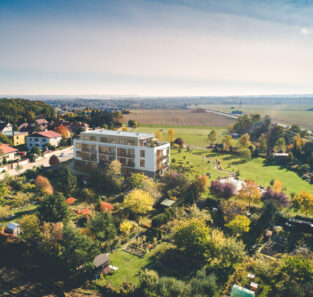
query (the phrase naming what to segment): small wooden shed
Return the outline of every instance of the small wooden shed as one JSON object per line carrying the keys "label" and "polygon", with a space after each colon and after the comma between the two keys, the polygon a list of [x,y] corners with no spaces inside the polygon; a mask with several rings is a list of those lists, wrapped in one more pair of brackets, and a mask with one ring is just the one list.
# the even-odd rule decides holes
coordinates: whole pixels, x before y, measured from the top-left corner
{"label": "small wooden shed", "polygon": [[100,255],[96,256],[93,262],[95,269],[95,273],[97,274],[101,274],[101,273],[105,275],[111,272],[112,270],[112,268],[110,266],[110,262],[111,262],[108,255],[103,253],[104,254],[98,254]]}

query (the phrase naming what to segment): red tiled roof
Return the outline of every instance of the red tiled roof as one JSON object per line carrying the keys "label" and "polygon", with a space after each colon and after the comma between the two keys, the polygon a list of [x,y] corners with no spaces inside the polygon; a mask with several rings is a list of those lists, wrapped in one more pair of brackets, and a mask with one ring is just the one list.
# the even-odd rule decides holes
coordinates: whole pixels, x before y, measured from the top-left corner
{"label": "red tiled roof", "polygon": [[37,124],[41,125],[42,124],[48,124],[49,122],[45,119],[39,119],[35,120]]}
{"label": "red tiled roof", "polygon": [[46,131],[38,132],[34,133],[44,137],[50,138],[61,137],[62,135],[54,131],[50,130]]}
{"label": "red tiled roof", "polygon": [[0,153],[2,154],[6,154],[14,152],[17,152],[18,150],[14,148],[13,148],[7,144],[0,144]]}

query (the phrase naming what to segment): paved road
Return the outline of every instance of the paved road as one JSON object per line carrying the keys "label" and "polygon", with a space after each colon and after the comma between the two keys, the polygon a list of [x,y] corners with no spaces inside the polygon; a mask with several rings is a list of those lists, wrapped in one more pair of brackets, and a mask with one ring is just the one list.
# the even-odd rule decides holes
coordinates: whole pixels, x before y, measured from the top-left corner
{"label": "paved road", "polygon": [[[22,169],[18,170],[13,169],[1,174],[0,175],[0,181],[4,179],[7,175],[13,176],[18,175],[24,172],[29,169],[31,169],[34,167],[39,167],[43,166],[46,167],[50,166],[49,163],[49,161],[50,157],[47,157],[34,163],[30,163],[26,165],[23,166]],[[73,146],[72,148],[65,151],[55,151],[54,154],[55,155],[59,157],[60,162],[64,162],[69,160],[73,158],[74,154],[73,150]]]}

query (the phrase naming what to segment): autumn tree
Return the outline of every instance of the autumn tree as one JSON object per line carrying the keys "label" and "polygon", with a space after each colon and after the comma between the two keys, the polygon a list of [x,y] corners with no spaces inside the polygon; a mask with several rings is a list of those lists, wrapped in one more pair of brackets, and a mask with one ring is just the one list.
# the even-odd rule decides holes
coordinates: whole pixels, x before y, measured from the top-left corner
{"label": "autumn tree", "polygon": [[7,205],[3,206],[0,206],[0,220],[3,220],[8,218],[12,213],[9,206]]}
{"label": "autumn tree", "polygon": [[275,180],[273,187],[273,190],[276,192],[281,192],[282,188],[282,182],[278,180]]}
{"label": "autumn tree", "polygon": [[133,222],[129,220],[123,220],[120,224],[119,228],[121,233],[122,233],[128,236],[133,228],[134,226],[134,222]]}
{"label": "autumn tree", "polygon": [[231,135],[226,135],[223,139],[223,147],[225,151],[230,151],[232,146],[233,146],[233,139]]}
{"label": "autumn tree", "polygon": [[161,130],[159,129],[157,130],[155,130],[154,133],[154,137],[158,139],[159,142],[161,142],[163,137],[163,134]]}
{"label": "autumn tree", "polygon": [[281,152],[285,152],[286,148],[286,143],[284,138],[283,137],[279,138],[276,142],[274,147],[274,151],[279,153]]}
{"label": "autumn tree", "polygon": [[67,138],[71,137],[70,136],[70,132],[68,128],[61,124],[62,125],[60,125],[54,129],[56,132],[62,135],[62,137]]}
{"label": "autumn tree", "polygon": [[54,190],[49,181],[47,178],[40,175],[38,175],[35,180],[35,185],[37,190],[42,193],[50,195],[53,194]]}
{"label": "autumn tree", "polygon": [[240,136],[242,137],[240,137],[238,142],[239,146],[239,148],[243,148],[241,149],[247,148],[252,145],[252,142],[250,140],[250,135],[247,133],[244,134]]}
{"label": "autumn tree", "polygon": [[189,219],[191,220],[186,220],[180,223],[176,229],[173,237],[175,244],[178,248],[183,250],[188,256],[199,259],[203,259],[205,257],[208,241],[209,229],[203,221],[196,219]]}
{"label": "autumn tree", "polygon": [[120,175],[121,173],[121,167],[122,167],[121,163],[117,160],[113,160],[109,165],[106,171],[106,174],[109,175]]}
{"label": "autumn tree", "polygon": [[203,176],[198,176],[195,180],[195,184],[197,189],[199,193],[203,193],[204,192],[208,189],[209,185],[209,178],[205,175],[201,175]]}
{"label": "autumn tree", "polygon": [[217,135],[216,130],[211,130],[209,134],[208,135],[207,139],[212,146],[216,141],[217,139]]}
{"label": "autumn tree", "polygon": [[258,201],[261,197],[261,192],[257,184],[252,180],[248,179],[243,183],[238,195],[241,199],[246,200],[249,202],[249,209],[252,201]]}
{"label": "autumn tree", "polygon": [[249,231],[250,229],[250,219],[247,217],[243,215],[237,215],[235,218],[228,223],[226,225],[227,228],[237,235],[240,235]]}
{"label": "autumn tree", "polygon": [[41,228],[40,232],[41,246],[46,253],[49,254],[56,254],[59,252],[60,248],[60,240],[62,239],[63,235],[63,222],[51,223],[44,222]]}
{"label": "autumn tree", "polygon": [[21,231],[22,231],[21,234],[24,239],[30,242],[32,242],[38,239],[39,238],[40,230],[40,222],[38,218],[35,214],[32,214],[28,215],[24,215],[19,222],[20,223]]}
{"label": "autumn tree", "polygon": [[60,161],[58,157],[56,155],[52,155],[49,160],[49,162],[50,166],[51,166],[55,167],[59,165]]}
{"label": "autumn tree", "polygon": [[135,214],[142,215],[140,214],[145,214],[153,209],[153,206],[155,201],[148,192],[146,192],[140,189],[135,189],[125,196],[124,201],[124,208],[128,208],[129,209]]}
{"label": "autumn tree", "polygon": [[174,143],[173,142],[175,138],[176,133],[174,129],[175,128],[172,128],[168,130],[167,135],[167,139],[170,143]]}
{"label": "autumn tree", "polygon": [[308,192],[304,191],[301,191],[300,193],[296,195],[293,199],[293,204],[296,209],[300,209],[301,210],[307,214],[313,214],[313,195]]}

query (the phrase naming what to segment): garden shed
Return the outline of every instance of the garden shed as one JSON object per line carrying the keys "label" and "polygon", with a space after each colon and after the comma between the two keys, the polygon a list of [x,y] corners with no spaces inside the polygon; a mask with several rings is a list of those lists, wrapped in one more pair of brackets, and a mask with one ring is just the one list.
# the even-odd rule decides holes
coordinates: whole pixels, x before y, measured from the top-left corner
{"label": "garden shed", "polygon": [[20,229],[20,225],[18,223],[10,222],[10,224],[9,222],[5,228],[4,232],[8,234],[11,234],[15,236],[19,235],[21,230]]}
{"label": "garden shed", "polygon": [[96,256],[93,262],[95,269],[96,274],[103,274],[105,275],[111,272],[112,270],[112,268],[110,266],[110,260],[108,255],[103,253],[104,254],[98,254],[100,255]]}

